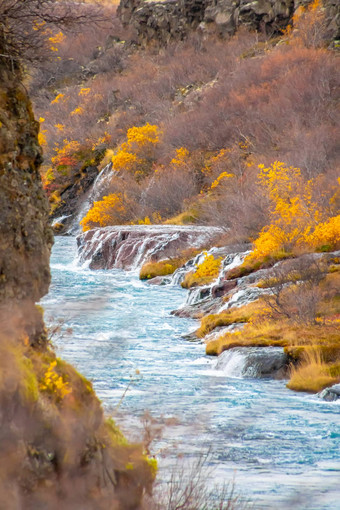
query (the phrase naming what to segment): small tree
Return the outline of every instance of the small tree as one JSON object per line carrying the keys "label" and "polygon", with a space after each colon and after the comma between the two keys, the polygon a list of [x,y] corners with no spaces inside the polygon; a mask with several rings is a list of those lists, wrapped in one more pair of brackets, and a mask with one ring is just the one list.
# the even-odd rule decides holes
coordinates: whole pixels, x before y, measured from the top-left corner
{"label": "small tree", "polygon": [[18,68],[20,62],[36,63],[46,58],[48,54],[52,54],[57,49],[56,45],[62,36],[61,29],[70,29],[74,30],[86,23],[97,23],[104,20],[100,7],[76,2],[61,2],[57,0],[1,0],[0,5],[0,59],[13,68]]}
{"label": "small tree", "polygon": [[339,184],[330,187],[324,194],[329,196],[329,203],[327,207],[320,207],[320,203],[315,198],[316,191],[319,185],[318,179],[311,179],[307,181],[303,176],[300,169],[288,166],[281,162],[277,161],[267,168],[263,165],[259,165],[259,181],[270,201],[270,223],[263,228],[254,243],[254,251],[247,257],[246,262],[282,253],[290,253],[297,249],[307,251],[318,249],[325,251],[337,247],[340,242],[340,216],[332,216],[333,209],[332,204],[339,191]]}
{"label": "small tree", "polygon": [[266,302],[270,315],[277,319],[285,318],[300,324],[315,324],[316,322],[318,309],[321,301],[325,296],[321,289],[320,284],[327,274],[327,264],[309,255],[305,255],[297,259],[286,261],[277,265],[271,272],[271,277],[264,283],[270,287],[269,294],[264,295],[262,299]]}

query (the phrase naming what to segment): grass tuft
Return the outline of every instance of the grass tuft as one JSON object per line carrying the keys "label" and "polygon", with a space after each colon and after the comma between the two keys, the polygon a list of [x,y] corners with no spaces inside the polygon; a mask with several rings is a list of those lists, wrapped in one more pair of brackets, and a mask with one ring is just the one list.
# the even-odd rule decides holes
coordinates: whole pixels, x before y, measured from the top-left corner
{"label": "grass tuft", "polygon": [[177,258],[173,259],[168,259],[156,262],[152,262],[152,261],[145,263],[142,267],[140,271],[139,278],[142,280],[146,280],[151,279],[158,276],[165,276],[171,274],[173,274],[175,270],[182,266],[186,261],[184,258]]}
{"label": "grass tuft", "polygon": [[324,360],[321,351],[317,348],[305,350],[302,363],[297,366],[292,366],[290,376],[290,380],[287,386],[290,389],[297,391],[302,391],[314,393],[320,391],[326,387],[337,383],[340,379],[340,375],[332,375],[330,368]]}

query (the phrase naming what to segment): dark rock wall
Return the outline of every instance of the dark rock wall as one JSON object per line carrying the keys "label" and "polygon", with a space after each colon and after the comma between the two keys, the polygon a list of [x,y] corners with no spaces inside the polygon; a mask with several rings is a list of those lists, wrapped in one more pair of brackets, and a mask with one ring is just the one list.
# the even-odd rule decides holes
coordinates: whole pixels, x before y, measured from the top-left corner
{"label": "dark rock wall", "polygon": [[25,88],[21,83],[19,71],[13,70],[13,64],[3,58],[0,62],[0,310],[8,321],[9,313],[26,316],[27,329],[33,342],[43,329],[41,319],[39,324],[34,304],[47,292],[50,281],[49,260],[53,238],[51,229],[48,224],[49,206],[42,187],[39,169],[42,159],[38,138],[39,123],[35,121]]}
{"label": "dark rock wall", "polygon": [[37,137],[39,125],[34,119],[31,106],[24,87],[16,76],[0,65],[0,255],[0,304],[9,300],[20,301],[24,299],[38,300],[47,292],[50,280],[49,263],[50,250],[53,242],[52,233],[47,221],[49,208],[47,200],[42,187],[39,169],[42,159]]}
{"label": "dark rock wall", "polygon": [[[118,13],[124,25],[130,24],[136,29],[140,44],[153,42],[162,45],[167,43],[171,40],[183,40],[192,30],[199,30],[204,33],[213,33],[223,36],[233,35],[239,26],[245,26],[252,30],[262,31],[270,35],[280,34],[290,21],[294,12],[299,6],[308,4],[312,0],[257,0],[253,1],[245,0],[166,0],[162,2],[146,2],[142,0],[121,0],[118,10]],[[335,40],[340,38],[340,3],[336,0],[324,0],[327,22],[331,39]]]}

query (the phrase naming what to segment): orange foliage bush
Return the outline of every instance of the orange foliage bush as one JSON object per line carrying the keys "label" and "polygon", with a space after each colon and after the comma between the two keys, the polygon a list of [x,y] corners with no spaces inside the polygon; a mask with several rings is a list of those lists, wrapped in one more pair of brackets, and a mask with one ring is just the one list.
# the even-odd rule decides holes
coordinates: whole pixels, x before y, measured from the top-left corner
{"label": "orange foliage bush", "polygon": [[279,252],[292,252],[296,247],[304,250],[322,248],[327,245],[327,249],[336,248],[340,242],[340,216],[326,218],[327,210],[319,208],[317,202],[313,200],[313,188],[318,185],[318,180],[313,179],[306,181],[302,176],[300,169],[292,167],[288,167],[283,163],[277,161],[267,168],[259,164],[259,180],[270,200],[271,206],[271,223],[263,228],[259,236],[254,242],[254,251],[246,258],[245,262],[260,259],[269,255],[274,255]]}
{"label": "orange foliage bush", "polygon": [[96,227],[104,227],[110,225],[118,224],[122,222],[126,215],[126,209],[124,203],[124,197],[120,194],[112,194],[107,196],[104,196],[102,200],[94,202],[94,204],[88,212],[86,216],[81,220],[80,224],[82,227],[84,232]]}
{"label": "orange foliage bush", "polygon": [[211,282],[218,277],[221,265],[222,257],[215,258],[212,254],[208,255],[205,251],[205,256],[203,261],[200,264],[196,265],[196,271],[186,274],[185,278],[181,285],[185,288],[188,288],[201,285],[205,285]]}
{"label": "orange foliage bush", "polygon": [[147,123],[143,126],[130,128],[127,132],[127,141],[122,144],[112,158],[113,168],[119,172],[131,172],[138,181],[150,173],[153,164],[155,160],[155,148],[159,143],[161,134],[162,134],[158,126]]}

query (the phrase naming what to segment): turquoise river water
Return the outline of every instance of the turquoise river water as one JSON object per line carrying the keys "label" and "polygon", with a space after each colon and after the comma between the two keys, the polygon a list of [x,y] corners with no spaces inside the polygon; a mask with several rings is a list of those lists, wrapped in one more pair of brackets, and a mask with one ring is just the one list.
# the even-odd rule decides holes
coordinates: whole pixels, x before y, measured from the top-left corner
{"label": "turquoise river water", "polygon": [[[76,240],[71,237],[57,237],[54,245],[51,262],[52,282],[49,294],[42,300],[46,318],[64,318],[66,327],[72,327],[72,336],[64,335],[54,340],[59,355],[76,366],[78,370],[90,379],[107,412],[115,414],[124,431],[140,434],[139,417],[148,410],[159,424],[165,424],[162,438],[156,439],[154,449],[159,460],[161,477],[163,466],[169,466],[178,453],[191,460],[210,449],[210,461],[217,481],[228,481],[234,477],[237,491],[252,501],[255,509],[277,509],[340,510],[340,402],[325,402],[313,395],[295,393],[286,389],[284,381],[279,381],[233,378],[214,368],[216,360],[205,356],[203,344],[186,342],[181,336],[197,326],[196,321],[171,316],[170,311],[179,307],[186,300],[186,291],[177,286],[151,286],[138,280],[138,273],[119,270],[93,271],[76,265]],[[133,381],[120,404],[121,398],[133,376]]]}

